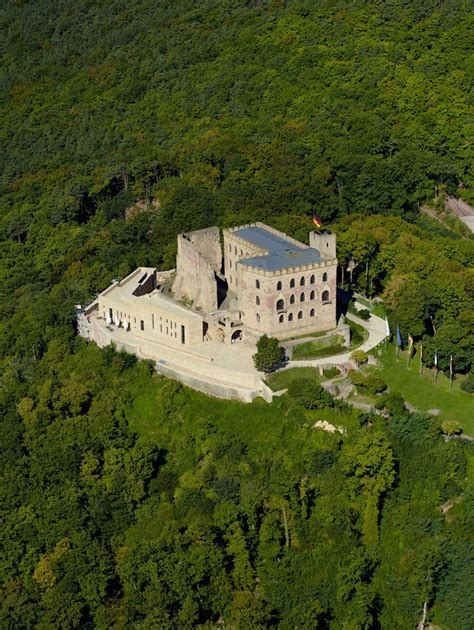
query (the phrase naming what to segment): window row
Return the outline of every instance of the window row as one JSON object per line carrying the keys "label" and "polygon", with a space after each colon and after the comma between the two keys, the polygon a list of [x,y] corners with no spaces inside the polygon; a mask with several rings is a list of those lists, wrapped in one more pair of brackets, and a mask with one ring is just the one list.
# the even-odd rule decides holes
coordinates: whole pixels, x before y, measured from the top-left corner
{"label": "window row", "polygon": [[[299,320],[303,319],[304,315],[303,311],[299,311],[297,315],[297,319]],[[314,308],[310,309],[309,314],[310,318],[315,316],[315,309]],[[287,319],[288,323],[293,321],[293,313],[289,313]],[[284,323],[284,315],[282,314],[280,315],[279,316],[279,323]]]}
{"label": "window row", "polygon": [[[178,339],[178,323],[165,317],[159,316],[159,325],[158,323],[158,315],[155,323],[155,315],[151,313],[151,330],[158,330],[158,325],[159,327],[159,332]],[[115,311],[115,316],[112,308],[108,308],[107,312],[103,312],[104,317],[109,325],[113,324],[117,327],[122,327],[126,330],[131,330],[132,326],[132,317],[123,312]],[[148,326],[148,321],[139,318],[137,325],[137,317],[133,316],[133,324],[136,329],[138,325],[139,330],[145,331]],[[181,333],[181,343],[185,344],[185,326],[180,325]]]}
{"label": "window row", "polygon": [[[303,319],[304,316],[303,311],[299,311],[297,315],[297,319],[299,320]],[[287,319],[288,323],[293,321],[293,313],[289,313]],[[309,312],[309,317],[314,317],[315,315],[315,310],[313,307]],[[278,319],[279,323],[284,323],[284,316],[285,315],[281,314]],[[256,317],[256,321],[260,323],[260,316],[257,312]]]}
{"label": "window row", "polygon": [[[283,285],[282,281],[278,281],[276,287],[277,290],[280,291],[283,289]],[[306,280],[304,276],[302,276],[299,282],[299,286],[305,286]],[[289,288],[295,288],[296,282],[294,278],[292,278],[289,284]],[[316,279],[314,273],[309,280],[309,284],[315,284]],[[327,282],[328,275],[325,271],[322,276],[322,282]],[[260,283],[258,279],[256,281],[256,288],[259,289],[260,287]]]}
{"label": "window row", "polygon": [[[326,303],[330,301],[330,295],[328,290],[324,290],[321,295],[321,302]],[[282,298],[276,301],[276,310],[281,311],[285,309],[285,302]],[[311,291],[309,295],[309,300],[311,301],[315,299],[315,292]],[[301,302],[305,302],[305,293],[301,293],[299,301]],[[292,295],[289,300],[290,304],[295,304],[295,297],[296,296]],[[259,305],[260,301],[258,295],[256,299],[256,304]]]}

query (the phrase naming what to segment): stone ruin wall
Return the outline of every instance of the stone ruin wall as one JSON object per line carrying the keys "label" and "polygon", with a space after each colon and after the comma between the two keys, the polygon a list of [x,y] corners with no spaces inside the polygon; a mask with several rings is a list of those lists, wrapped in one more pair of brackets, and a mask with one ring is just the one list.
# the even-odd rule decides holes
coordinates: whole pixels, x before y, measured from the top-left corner
{"label": "stone ruin wall", "polygon": [[192,302],[194,307],[200,309],[205,313],[217,310],[217,288],[216,273],[220,272],[222,261],[222,255],[219,236],[219,230],[216,226],[187,234],[178,235],[178,249],[176,263],[176,277],[172,287],[172,291],[176,300],[184,299]]}

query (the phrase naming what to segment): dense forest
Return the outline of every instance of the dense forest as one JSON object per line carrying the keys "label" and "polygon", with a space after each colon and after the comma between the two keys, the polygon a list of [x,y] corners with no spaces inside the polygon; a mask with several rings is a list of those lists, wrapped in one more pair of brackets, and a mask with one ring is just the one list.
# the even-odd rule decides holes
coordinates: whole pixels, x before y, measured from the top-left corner
{"label": "dense forest", "polygon": [[[6,0],[1,8],[0,183],[0,366],[2,555],[0,560],[1,626],[7,628],[345,628],[414,628],[424,613],[445,630],[468,630],[473,620],[473,457],[469,441],[442,439],[438,420],[394,404],[388,418],[363,414],[327,397],[313,405],[288,394],[269,405],[260,400],[248,405],[208,398],[154,374],[152,365],[125,354],[88,345],[74,334],[74,304],[88,302],[113,280],[142,265],[172,268],[178,232],[217,224],[222,227],[260,219],[306,241],[313,208],[337,234],[341,285],[383,299],[392,326],[424,342],[426,364],[431,366],[436,349],[442,371],[453,354],[457,373],[472,371],[474,346],[474,241],[452,218],[443,224],[419,212],[424,205],[441,206],[447,194],[473,201],[469,58],[472,42],[470,3],[389,0],[385,2],[233,1],[190,2]],[[330,434],[313,428],[317,419],[331,420],[345,432]]]}

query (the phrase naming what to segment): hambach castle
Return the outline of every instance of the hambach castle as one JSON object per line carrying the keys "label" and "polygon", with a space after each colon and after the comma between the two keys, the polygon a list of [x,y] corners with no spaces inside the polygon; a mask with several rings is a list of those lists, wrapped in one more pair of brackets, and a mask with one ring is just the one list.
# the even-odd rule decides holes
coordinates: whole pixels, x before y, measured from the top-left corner
{"label": "hambach castle", "polygon": [[334,234],[309,232],[309,246],[261,223],[257,223],[224,230],[222,250],[219,228],[213,227],[178,235],[176,270],[162,271],[152,268],[139,268],[124,279],[113,283],[82,313],[80,333],[103,346],[110,342],[115,329],[121,340],[130,340],[134,346],[145,348],[147,355],[159,359],[162,345],[173,348],[193,347],[193,353],[199,352],[199,345],[211,342],[253,344],[264,334],[282,339],[317,331],[328,331],[336,327],[336,238]]}

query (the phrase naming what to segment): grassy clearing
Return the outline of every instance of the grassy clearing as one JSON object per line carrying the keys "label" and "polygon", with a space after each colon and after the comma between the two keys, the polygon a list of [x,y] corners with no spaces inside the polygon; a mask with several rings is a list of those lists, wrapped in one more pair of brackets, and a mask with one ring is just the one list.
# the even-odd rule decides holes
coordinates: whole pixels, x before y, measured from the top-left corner
{"label": "grassy clearing", "polygon": [[383,319],[385,319],[386,315],[385,307],[383,303],[379,302],[374,302],[372,305],[372,313],[377,316],[378,316]]}
{"label": "grassy clearing", "polygon": [[273,391],[278,391],[288,388],[289,383],[299,378],[305,378],[320,382],[319,370],[312,367],[303,367],[301,368],[290,368],[276,372],[267,377],[266,382]]}
{"label": "grassy clearing", "polygon": [[474,397],[460,390],[461,378],[454,380],[452,389],[450,389],[449,378],[440,372],[436,384],[434,380],[434,374],[432,370],[425,368],[423,374],[419,375],[419,362],[413,359],[408,369],[406,353],[401,353],[398,361],[396,361],[394,344],[389,344],[386,352],[382,351],[380,356],[373,352],[382,363],[383,367],[377,371],[393,391],[398,391],[408,402],[421,411],[426,411],[430,409],[441,409],[440,420],[455,420],[461,423],[466,434],[474,436]]}
{"label": "grassy clearing", "polygon": [[319,332],[307,333],[282,339],[280,340],[283,344],[283,342],[291,341],[304,338],[311,337],[315,338],[322,337],[328,334],[331,331],[321,331]]}
{"label": "grassy clearing", "polygon": [[338,343],[332,345],[321,347],[321,345],[316,342],[307,342],[294,347],[293,352],[292,359],[303,359],[324,358],[347,352],[347,348],[344,346]]}

